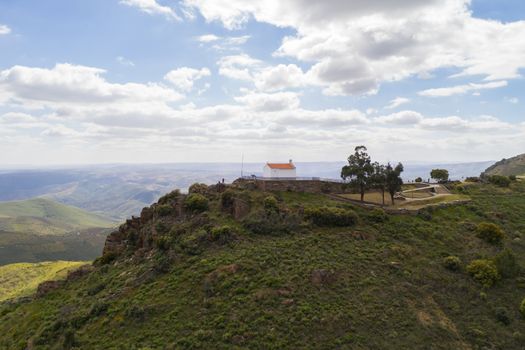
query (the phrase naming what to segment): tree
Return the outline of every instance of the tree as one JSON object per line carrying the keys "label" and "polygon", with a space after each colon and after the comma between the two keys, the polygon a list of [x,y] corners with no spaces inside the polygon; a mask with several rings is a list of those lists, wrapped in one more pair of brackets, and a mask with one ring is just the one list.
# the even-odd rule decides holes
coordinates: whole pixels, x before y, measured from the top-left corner
{"label": "tree", "polygon": [[416,183],[422,183],[423,181],[424,180],[420,177],[417,177],[415,180]]}
{"label": "tree", "polygon": [[396,193],[400,191],[404,182],[401,177],[401,173],[405,170],[403,166],[400,162],[395,168],[389,163],[388,163],[385,169],[386,179],[386,187],[391,197],[392,205],[396,204],[395,203],[394,197]]}
{"label": "tree", "polygon": [[441,183],[443,182],[447,182],[449,179],[449,174],[448,170],[444,169],[433,169],[430,174],[432,179],[434,179]]}
{"label": "tree", "polygon": [[348,157],[348,165],[344,166],[341,171],[341,177],[345,180],[350,178],[350,184],[358,189],[361,195],[361,201],[364,201],[364,197],[365,191],[370,187],[371,176],[375,170],[371,163],[371,159],[367,152],[367,148],[364,146],[357,146],[354,153]]}
{"label": "tree", "polygon": [[382,201],[383,207],[385,204],[385,193],[387,189],[386,176],[386,168],[385,166],[378,163],[379,162],[374,162],[372,165],[374,170],[372,175],[371,176],[371,187],[375,189],[380,190],[382,194]]}

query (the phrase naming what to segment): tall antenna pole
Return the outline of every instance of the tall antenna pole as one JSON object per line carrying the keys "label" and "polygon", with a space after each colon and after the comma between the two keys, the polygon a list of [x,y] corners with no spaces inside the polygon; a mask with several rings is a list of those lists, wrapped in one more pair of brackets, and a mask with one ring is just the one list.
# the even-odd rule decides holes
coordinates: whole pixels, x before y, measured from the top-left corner
{"label": "tall antenna pole", "polygon": [[243,178],[243,174],[244,160],[244,153],[242,153],[241,169],[241,178]]}

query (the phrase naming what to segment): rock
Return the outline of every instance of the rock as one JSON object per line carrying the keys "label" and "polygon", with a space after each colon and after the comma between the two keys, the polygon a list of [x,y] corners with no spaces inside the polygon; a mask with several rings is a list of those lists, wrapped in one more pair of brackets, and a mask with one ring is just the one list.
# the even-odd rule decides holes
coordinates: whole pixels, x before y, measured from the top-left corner
{"label": "rock", "polygon": [[91,265],[87,264],[82,266],[75,270],[68,272],[67,278],[65,278],[69,281],[77,279],[92,272],[95,268]]}
{"label": "rock", "polygon": [[284,305],[290,305],[294,304],[294,299],[286,299],[282,301],[281,304]]}
{"label": "rock", "polygon": [[66,281],[47,281],[38,285],[36,295],[37,299],[46,295],[50,292],[54,290],[58,289],[64,285]]}
{"label": "rock", "polygon": [[325,270],[326,269],[321,269],[319,270],[314,270],[311,275],[310,279],[312,283],[313,284],[318,287],[321,287],[325,285],[333,283],[336,279],[335,274],[333,271]]}
{"label": "rock", "polygon": [[249,203],[243,200],[238,198],[234,198],[233,205],[233,216],[236,220],[240,220],[250,213],[250,207]]}
{"label": "rock", "polygon": [[122,227],[117,231],[110,233],[106,239],[105,244],[103,251],[103,255],[107,255],[111,254],[118,255],[125,249],[125,241],[127,236],[127,232]]}
{"label": "rock", "polygon": [[153,217],[153,211],[151,208],[147,207],[146,207],[142,209],[140,217],[142,225],[143,224],[144,224],[151,220]]}

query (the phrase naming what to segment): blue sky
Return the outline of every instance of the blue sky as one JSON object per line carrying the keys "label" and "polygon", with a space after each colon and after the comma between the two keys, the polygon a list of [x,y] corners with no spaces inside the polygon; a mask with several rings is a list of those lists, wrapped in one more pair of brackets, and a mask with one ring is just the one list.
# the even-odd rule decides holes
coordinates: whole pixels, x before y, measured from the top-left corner
{"label": "blue sky", "polygon": [[517,0],[430,0],[423,5],[417,0],[331,0],[316,4],[305,0],[275,1],[213,0],[112,0],[69,1],[3,0],[0,5],[0,162],[7,164],[45,164],[131,162],[237,161],[243,152],[250,161],[298,159],[304,161],[343,160],[356,144],[366,144],[376,159],[412,160],[458,161],[498,159],[525,152],[524,74],[525,64],[525,3]]}

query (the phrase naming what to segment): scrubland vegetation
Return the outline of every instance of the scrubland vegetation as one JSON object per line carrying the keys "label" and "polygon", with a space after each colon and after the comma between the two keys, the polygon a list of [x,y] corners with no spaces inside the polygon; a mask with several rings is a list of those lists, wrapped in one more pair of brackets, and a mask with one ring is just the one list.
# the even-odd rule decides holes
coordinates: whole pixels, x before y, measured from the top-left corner
{"label": "scrubland vegetation", "polygon": [[[513,181],[508,188],[480,183],[461,184],[461,193],[473,199],[465,205],[442,208],[429,207],[414,215],[389,215],[380,209],[369,210],[322,195],[288,192],[266,193],[249,189],[231,188],[221,193],[203,190],[186,197],[175,192],[162,198],[156,208],[157,214],[140,228],[142,233],[153,230],[157,233],[149,249],[139,248],[140,234],[130,229],[126,251],[121,254],[101,257],[92,273],[30,302],[11,303],[0,306],[0,348],[25,349],[30,343],[33,349],[198,349],[277,349],[290,348],[313,349],[375,349],[396,348],[474,349],[491,348],[520,349],[525,342],[525,276],[523,272],[525,261],[525,184]],[[181,201],[187,213],[177,217],[173,201]],[[249,208],[239,215],[239,200]]]}

